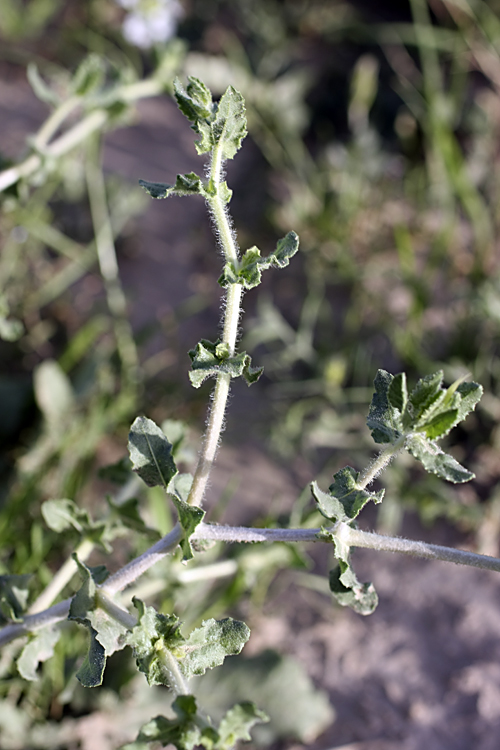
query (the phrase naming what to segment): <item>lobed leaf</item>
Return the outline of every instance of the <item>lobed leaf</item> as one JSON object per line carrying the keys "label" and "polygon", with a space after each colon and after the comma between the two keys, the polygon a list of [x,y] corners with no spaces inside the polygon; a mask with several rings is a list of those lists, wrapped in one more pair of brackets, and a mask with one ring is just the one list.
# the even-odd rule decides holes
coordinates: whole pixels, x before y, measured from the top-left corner
{"label": "lobed leaf", "polygon": [[445,392],[442,388],[443,376],[443,370],[420,379],[410,394],[407,408],[408,416],[412,421],[414,425],[434,403],[443,396]]}
{"label": "lobed leaf", "polygon": [[[220,149],[222,159],[229,159],[234,157],[246,135],[246,116],[244,100],[241,94],[233,87],[229,86],[218,103],[213,103],[210,91],[200,80],[194,77],[190,77],[185,91],[177,78],[174,82],[174,92],[180,111],[190,120],[192,129],[199,135],[199,140],[195,144],[198,154],[208,153],[216,148]],[[226,193],[225,200],[229,198]]]}
{"label": "lobed leaf", "polygon": [[211,669],[222,664],[226,656],[239,654],[250,636],[250,630],[243,622],[229,618],[218,621],[211,619],[203,622],[201,627],[192,631],[185,645],[186,654],[180,663],[182,671],[186,677],[205,674],[207,669]]}
{"label": "lobed leaf", "polygon": [[203,180],[193,172],[182,175],[177,175],[175,185],[139,180],[139,185],[152,197],[156,199],[162,199],[171,196],[201,195],[207,197],[207,192]]}
{"label": "lobed leaf", "polygon": [[330,589],[334,597],[341,606],[347,606],[351,608],[359,614],[365,616],[372,614],[378,604],[378,596],[372,583],[361,583],[358,579],[349,563],[344,561],[340,560],[337,567],[330,571],[329,582]]}
{"label": "lobed leaf", "polygon": [[199,388],[208,377],[216,377],[221,373],[225,373],[233,377],[243,376],[249,386],[257,381],[264,369],[251,367],[251,358],[245,351],[229,358],[227,347],[219,342],[214,343],[203,339],[197,345],[195,349],[188,351],[192,362],[192,369],[188,375],[194,387]]}
{"label": "lobed leaf", "polygon": [[[398,402],[398,390],[397,386],[393,386],[394,376],[384,370],[379,370],[374,380],[375,392],[372,399],[367,420],[367,424],[371,431],[373,439],[377,443],[395,443],[401,435],[402,428],[400,410],[390,401],[389,393],[392,399]],[[402,399],[402,382],[399,391],[400,390]]]}
{"label": "lobed leaf", "polygon": [[271,267],[283,268],[287,266],[290,260],[297,252],[299,248],[299,239],[297,234],[292,231],[278,241],[276,248],[268,257],[262,258],[259,249],[255,246],[246,251],[241,260],[236,271],[234,264],[227,262],[218,281],[221,286],[226,287],[232,283],[239,283],[246,289],[250,289],[260,284],[263,271]]}
{"label": "lobed leaf", "polygon": [[96,598],[96,587],[106,579],[107,572],[103,565],[90,568],[73,555],[78,567],[83,582],[81,587],[74,596],[71,602],[68,618],[86,627],[89,631],[89,647],[88,652],[76,676],[84,687],[95,687],[101,685],[106,664],[106,658],[125,645],[126,628],[98,606]]}
{"label": "lobed leaf", "polygon": [[334,481],[329,488],[329,493],[323,492],[314,481],[311,485],[312,493],[318,505],[320,512],[327,518],[333,521],[348,522],[356,518],[363,507],[371,500],[376,503],[380,503],[383,499],[384,489],[377,493],[362,490],[357,487],[357,482],[359,475],[352,467],[347,466],[337,472],[334,476]]}
{"label": "lobed leaf", "polygon": [[450,455],[445,453],[434,441],[428,439],[422,435],[416,434],[409,437],[406,443],[406,448],[414,457],[420,461],[428,472],[433,473],[441,478],[454,483],[462,483],[473,479],[476,475],[466,469]]}
{"label": "lobed leaf", "polygon": [[211,127],[212,143],[213,146],[219,145],[222,150],[222,159],[232,159],[241,146],[242,141],[247,136],[246,123],[246,115],[244,98],[233,86],[229,86],[221,98],[217,106],[216,115],[215,119]]}
{"label": "lobed leaf", "polygon": [[11,622],[20,622],[26,609],[29,595],[29,582],[32,576],[28,574],[22,575],[0,575],[0,624]]}
{"label": "lobed leaf", "polygon": [[140,600],[134,597],[133,602],[139,614],[138,623],[124,638],[124,642],[132,648],[138,669],[145,674],[150,685],[160,685],[172,686],[171,678],[169,674],[168,665],[163,657],[165,651],[171,652],[176,658],[183,654],[181,648],[186,641],[180,631],[180,619],[174,615],[164,615],[159,613],[152,607],[147,606]]}
{"label": "lobed leaf", "polygon": [[358,579],[351,566],[349,545],[342,540],[342,535],[336,531],[323,527],[317,537],[334,543],[334,552],[338,565],[329,572],[329,586],[334,597],[341,606],[349,606],[360,615],[369,615],[374,611],[378,603],[378,596],[372,583],[361,583]]}
{"label": "lobed leaf", "polygon": [[465,383],[459,379],[447,389],[443,388],[443,371],[421,378],[407,397],[406,378],[403,373],[393,376],[383,370],[379,370],[375,379],[375,391],[370,407],[367,423],[376,442],[395,444],[398,439],[403,439],[405,448],[416,458],[422,462],[426,470],[452,482],[465,482],[475,476],[463,467],[453,458],[442,451],[435,441],[445,436],[474,409],[482,394],[481,386],[473,382]]}
{"label": "lobed leaf", "polygon": [[25,680],[34,681],[38,679],[37,670],[39,664],[46,661],[53,655],[55,646],[61,635],[61,630],[58,628],[52,628],[44,628],[31,636],[29,641],[24,647],[17,661],[17,665],[19,673]]}
{"label": "lobed leaf", "polygon": [[256,708],[255,704],[245,700],[244,702],[237,704],[227,711],[226,715],[222,719],[219,726],[219,737],[217,748],[221,750],[229,750],[234,747],[238,741],[247,741],[251,740],[250,730],[255,724],[268,722],[270,720],[264,712]]}

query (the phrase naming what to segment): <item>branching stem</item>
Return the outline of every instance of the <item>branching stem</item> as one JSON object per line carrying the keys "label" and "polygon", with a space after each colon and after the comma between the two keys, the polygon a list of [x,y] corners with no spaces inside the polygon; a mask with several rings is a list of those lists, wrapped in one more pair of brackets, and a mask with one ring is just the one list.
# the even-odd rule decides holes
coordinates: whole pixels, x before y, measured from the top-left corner
{"label": "branching stem", "polygon": [[[341,536],[343,542],[349,546],[367,548],[381,551],[396,552],[432,560],[439,560],[493,571],[500,572],[500,559],[467,551],[394,537],[389,537],[370,532],[353,529],[345,523],[337,523],[330,530],[335,534]],[[258,529],[254,528],[212,525],[201,523],[190,539],[232,542],[311,542],[326,541],[318,537],[322,529]],[[99,590],[106,599],[125,588],[175,548],[184,534],[179,524],[172,531],[145,553],[131,562],[108,579]],[[5,626],[0,632],[0,647],[28,633],[59,622],[67,618],[71,600],[67,599],[42,612],[27,616],[23,622]]]}

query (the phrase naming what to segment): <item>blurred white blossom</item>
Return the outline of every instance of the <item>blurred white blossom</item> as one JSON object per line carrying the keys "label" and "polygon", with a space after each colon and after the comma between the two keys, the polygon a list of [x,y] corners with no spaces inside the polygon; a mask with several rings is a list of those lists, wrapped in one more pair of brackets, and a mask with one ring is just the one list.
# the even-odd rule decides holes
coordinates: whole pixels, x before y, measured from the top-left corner
{"label": "blurred white blossom", "polygon": [[178,0],[117,0],[118,4],[128,11],[122,26],[122,31],[126,40],[135,46],[146,49],[157,43],[166,41],[176,34],[178,21],[183,16],[183,8]]}

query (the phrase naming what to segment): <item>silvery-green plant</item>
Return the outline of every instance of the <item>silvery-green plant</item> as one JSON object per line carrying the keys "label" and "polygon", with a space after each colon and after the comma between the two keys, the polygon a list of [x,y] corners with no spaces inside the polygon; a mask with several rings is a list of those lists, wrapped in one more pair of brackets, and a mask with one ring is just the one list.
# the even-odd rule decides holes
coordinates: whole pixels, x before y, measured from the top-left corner
{"label": "silvery-green plant", "polygon": [[[238,329],[244,293],[259,285],[263,270],[286,267],[299,249],[299,240],[293,230],[277,243],[276,249],[264,256],[256,246],[240,253],[228,209],[232,193],[224,179],[224,163],[236,155],[247,132],[243,96],[230,86],[217,103],[201,80],[190,78],[186,89],[176,80],[173,90],[179,107],[198,137],[195,144],[198,154],[210,156],[205,177],[193,172],[177,176],[174,185],[141,181],[142,187],[153,197],[202,195],[212,217],[223,258],[219,283],[224,293],[222,337],[214,341],[202,339],[190,350],[192,386],[198,388],[209,378],[216,380],[195,474],[179,474],[174,455],[176,446],[152,420],[140,415],[131,426],[128,447],[132,470],[150,487],[161,486],[177,510],[178,521],[168,535],[110,576],[104,566],[88,567],[84,561],[95,544],[109,551],[109,544],[126,525],[147,532],[135,506],[118,508],[110,499],[110,519],[96,521],[70,499],[46,501],[41,509],[47,526],[62,534],[77,530],[81,539],[76,551],[37,600],[28,607],[25,576],[2,576],[0,583],[0,646],[27,634],[28,640],[18,658],[18,670],[25,679],[34,680],[39,663],[50,658],[60,633],[59,624],[64,620],[74,621],[88,630],[89,648],[76,676],[85,687],[101,685],[107,658],[120,649],[131,648],[139,670],[145,674],[150,685],[165,685],[174,695],[175,718],[156,717],[143,726],[136,741],[126,746],[128,750],[148,748],[150,743],[173,744],[178,748],[230,749],[239,739],[248,739],[252,725],[267,718],[252,702],[239,703],[230,710],[217,726],[198,708],[190,679],[220,665],[227,655],[240,653],[250,634],[247,625],[231,618],[207,620],[186,635],[176,614],[163,614],[134,597],[132,612],[120,605],[115,596],[180,545],[185,562],[191,560],[202,541],[330,543],[337,562],[328,579],[335,600],[363,615],[372,613],[378,602],[373,584],[359,582],[351,563],[351,548],[360,547],[405,553],[500,571],[500,560],[459,550],[361,531],[355,521],[367,502],[381,503],[385,492],[370,489],[373,481],[399,452],[408,451],[429,472],[455,484],[469,481],[474,475],[441,449],[439,442],[474,409],[482,393],[481,385],[460,380],[445,388],[441,371],[423,378],[409,391],[405,375],[378,371],[367,421],[373,440],[383,448],[370,466],[360,472],[347,465],[337,471],[327,492],[313,481],[311,493],[325,522],[322,528],[254,528],[219,525],[205,521],[204,496],[221,437],[232,378],[243,377],[250,386],[257,381],[263,369],[252,365],[249,354],[238,349]],[[78,570],[82,585],[70,599],[51,604]]]}

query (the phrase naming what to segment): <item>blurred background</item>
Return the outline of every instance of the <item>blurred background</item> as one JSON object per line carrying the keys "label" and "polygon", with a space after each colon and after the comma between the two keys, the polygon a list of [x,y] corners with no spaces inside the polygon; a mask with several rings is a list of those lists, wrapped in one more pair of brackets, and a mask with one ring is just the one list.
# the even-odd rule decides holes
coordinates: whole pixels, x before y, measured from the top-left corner
{"label": "blurred background", "polygon": [[[143,412],[163,426],[185,471],[193,468],[211,385],[194,392],[188,381],[189,351],[201,337],[217,338],[221,260],[201,198],[152,201],[138,187],[139,178],[173,183],[176,174],[201,170],[190,129],[171,98],[173,77],[198,76],[219,96],[230,83],[246,97],[249,135],[226,175],[234,196],[230,206],[242,251],[255,244],[266,255],[291,228],[300,235],[301,251],[286,270],[265,273],[262,286],[246,294],[241,345],[266,372],[254,388],[235,382],[225,436],[208,498],[209,520],[260,525],[321,525],[306,487],[315,476],[325,488],[332,474],[347,463],[362,470],[375,451],[365,421],[377,368],[407,373],[410,382],[442,368],[447,384],[464,375],[482,384],[486,393],[476,411],[449,438],[449,450],[477,476],[465,486],[445,485],[403,457],[383,475],[387,499],[360,522],[385,533],[405,533],[497,555],[500,524],[499,450],[500,253],[498,248],[500,133],[500,4],[494,0],[419,0],[378,2],[323,0],[0,0],[0,412],[0,621],[9,619],[42,591],[82,538],[94,540],[90,560],[114,569],[168,531],[173,522],[161,491],[138,489],[125,461],[128,427]],[[394,559],[380,574],[381,588],[389,601],[376,624],[395,622],[399,602],[405,611],[401,654],[450,651],[451,662],[412,665],[423,682],[411,683],[406,660],[392,661],[377,625],[334,608],[327,590],[328,551],[236,546],[206,551],[191,569],[171,559],[147,575],[135,592],[190,623],[232,611],[257,629],[243,675],[229,669],[217,692],[206,680],[206,701],[216,692],[230,700],[238,684],[273,685],[296,685],[258,740],[265,745],[381,749],[418,747],[492,750],[500,707],[500,674],[476,667],[495,636],[498,587],[492,577],[432,577],[444,589],[468,591],[477,609],[489,602],[490,628],[473,654],[467,617],[455,633],[458,600],[443,602],[437,584],[410,617],[407,590],[427,569],[405,562],[396,581]],[[14,644],[0,660],[0,743],[5,750],[45,747],[111,749],[132,738],[154,702],[122,651],[114,657],[103,691],[83,691],[73,679],[87,637],[69,629],[29,683],[21,679],[11,661],[20,648]],[[81,516],[63,529],[49,524],[42,504],[52,499],[71,499]],[[373,650],[339,669],[339,659],[366,636]],[[444,707],[439,715],[423,709],[425,692]],[[361,570],[377,582],[370,555],[360,555]],[[477,719],[467,736],[457,718],[468,713]],[[400,694],[392,682],[402,669],[409,681]],[[433,622],[435,611],[454,632],[454,651],[446,628]],[[208,565],[214,574],[208,582],[195,572]],[[167,700],[163,691],[153,691],[159,707]],[[130,723],[117,719],[126,704]],[[286,655],[268,651],[285,643]],[[10,574],[17,578],[14,605]],[[328,678],[324,653],[333,659]]]}

